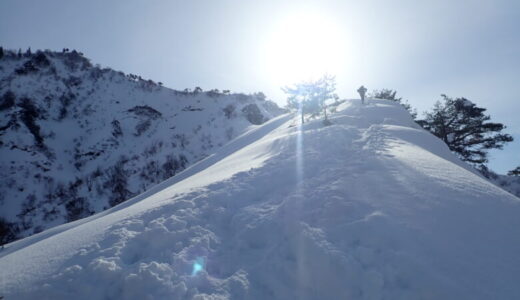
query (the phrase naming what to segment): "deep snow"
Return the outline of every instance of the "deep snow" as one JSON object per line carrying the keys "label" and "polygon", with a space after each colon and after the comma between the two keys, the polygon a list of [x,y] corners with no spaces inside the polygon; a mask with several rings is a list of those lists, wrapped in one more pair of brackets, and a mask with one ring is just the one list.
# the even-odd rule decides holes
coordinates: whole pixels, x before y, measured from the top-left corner
{"label": "deep snow", "polygon": [[330,118],[333,125],[324,127],[320,120],[310,121],[300,129],[295,116],[283,115],[237,138],[216,153],[148,192],[98,215],[72,223],[63,225],[8,245],[0,254],[0,292],[8,299],[116,299],[388,299],[520,299],[520,217],[520,200],[489,182],[455,157],[440,140],[418,127],[400,105],[384,100],[371,100],[364,107],[356,99],[341,105]]}
{"label": "deep snow", "polygon": [[[260,93],[249,95],[226,92],[196,90],[192,91],[176,91],[133,75],[91,65],[88,59],[78,54],[46,51],[27,57],[0,58],[0,179],[0,218],[15,223],[18,236],[22,237],[105,210],[142,192],[162,181],[177,174],[186,167],[206,157],[238,135],[284,112]],[[16,98],[10,103],[3,96],[10,93]],[[41,146],[36,143],[38,134],[41,139]],[[0,236],[0,245],[5,242]]]}

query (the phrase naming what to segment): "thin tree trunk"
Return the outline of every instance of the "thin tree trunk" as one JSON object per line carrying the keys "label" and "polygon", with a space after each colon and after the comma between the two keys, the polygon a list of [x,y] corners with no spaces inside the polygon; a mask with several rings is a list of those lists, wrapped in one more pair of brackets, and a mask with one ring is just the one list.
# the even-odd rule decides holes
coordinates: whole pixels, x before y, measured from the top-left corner
{"label": "thin tree trunk", "polygon": [[328,120],[326,107],[324,105],[323,110],[324,108],[324,114],[325,120]]}

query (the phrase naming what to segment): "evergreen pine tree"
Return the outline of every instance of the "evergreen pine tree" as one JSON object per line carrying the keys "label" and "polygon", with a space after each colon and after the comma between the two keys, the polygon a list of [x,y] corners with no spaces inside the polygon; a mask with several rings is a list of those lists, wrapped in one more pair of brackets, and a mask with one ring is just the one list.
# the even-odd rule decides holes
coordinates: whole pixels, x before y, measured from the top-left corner
{"label": "evergreen pine tree", "polygon": [[18,229],[18,227],[13,223],[9,222],[3,218],[1,216],[0,218],[0,246],[2,246],[7,243],[8,243],[17,239]]}
{"label": "evergreen pine tree", "polygon": [[508,134],[502,134],[501,131],[506,128],[503,124],[488,122],[491,116],[483,114],[487,109],[478,107],[470,101],[464,98],[453,99],[443,95],[443,102],[437,102],[432,111],[426,113],[426,119],[418,121],[421,126],[443,140],[448,146],[450,150],[456,153],[465,161],[477,164],[482,164],[487,162],[487,151],[490,149],[502,149],[505,143],[513,141],[513,137]]}
{"label": "evergreen pine tree", "polygon": [[514,169],[509,171],[508,174],[508,175],[513,176],[520,176],[520,166],[519,166]]}

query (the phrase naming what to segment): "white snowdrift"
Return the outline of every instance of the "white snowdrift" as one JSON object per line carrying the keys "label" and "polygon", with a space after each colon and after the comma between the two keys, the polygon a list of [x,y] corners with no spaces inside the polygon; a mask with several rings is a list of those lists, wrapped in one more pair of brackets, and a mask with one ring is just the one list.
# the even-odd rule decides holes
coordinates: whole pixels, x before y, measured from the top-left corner
{"label": "white snowdrift", "polygon": [[280,117],[238,138],[210,157],[150,191],[99,215],[73,223],[60,226],[6,246],[0,253],[0,296],[10,299],[381,299],[520,299],[520,200],[485,180],[455,158],[441,141],[416,126],[406,111],[397,104],[373,99],[365,107],[354,99],[342,105],[331,118],[333,125],[324,127],[319,120],[307,123],[301,130],[295,125],[298,118]]}

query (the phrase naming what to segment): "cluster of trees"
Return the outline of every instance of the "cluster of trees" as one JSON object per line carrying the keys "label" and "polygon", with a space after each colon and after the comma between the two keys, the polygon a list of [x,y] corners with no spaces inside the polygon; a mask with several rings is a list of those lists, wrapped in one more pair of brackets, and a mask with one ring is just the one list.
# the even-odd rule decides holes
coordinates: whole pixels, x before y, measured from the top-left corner
{"label": "cluster of trees", "polygon": [[30,47],[24,52],[23,53],[21,47],[17,52],[13,50],[5,49],[1,46],[0,47],[0,59],[5,56],[8,57],[14,57],[18,58],[27,57],[31,57],[33,54]]}
{"label": "cluster of trees", "polygon": [[508,172],[508,175],[513,176],[520,176],[520,166],[519,166],[514,169]]}
{"label": "cluster of trees", "polygon": [[[485,113],[486,109],[479,106],[465,98],[452,98],[442,94],[442,100],[437,102],[431,110],[425,112],[423,119],[417,119],[417,112],[408,102],[397,96],[397,91],[390,89],[382,89],[371,92],[371,97],[380,99],[384,99],[397,102],[406,108],[417,123],[422,127],[444,141],[451,151],[458,155],[461,159],[481,169],[487,169],[486,164],[488,160],[488,151],[492,149],[502,149],[505,144],[513,141],[513,136],[501,132],[507,127],[500,123],[491,122],[491,117]],[[304,114],[317,114],[323,112],[325,122],[327,122],[327,107],[326,100],[335,99],[337,104],[338,97],[335,93],[335,80],[333,76],[326,75],[317,80],[303,82],[281,89],[288,95],[287,104],[288,108],[296,110],[301,114],[301,119],[304,124]],[[507,175],[520,176],[520,166],[510,171]]]}
{"label": "cluster of trees", "polygon": [[288,108],[298,110],[301,115],[301,120],[303,124],[305,122],[304,115],[307,114],[317,115],[323,112],[325,123],[329,123],[327,115],[327,108],[326,101],[330,99],[338,99],[338,96],[335,94],[336,86],[335,76],[326,75],[316,80],[311,80],[298,83],[293,86],[282,87],[282,89],[288,96]]}
{"label": "cluster of trees", "polygon": [[4,247],[3,246],[3,245],[15,240],[19,231],[18,227],[16,224],[12,223],[1,217],[0,218],[0,246]]}

